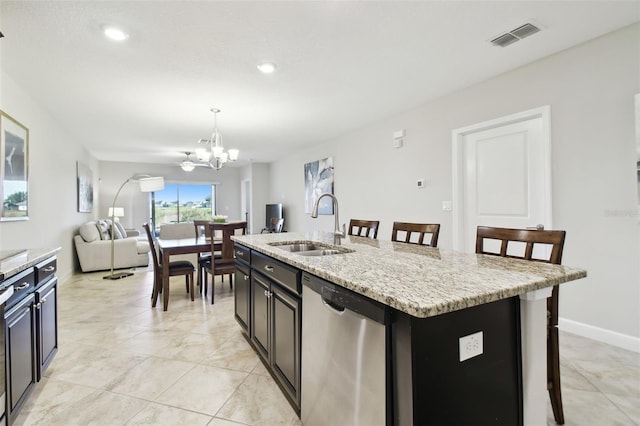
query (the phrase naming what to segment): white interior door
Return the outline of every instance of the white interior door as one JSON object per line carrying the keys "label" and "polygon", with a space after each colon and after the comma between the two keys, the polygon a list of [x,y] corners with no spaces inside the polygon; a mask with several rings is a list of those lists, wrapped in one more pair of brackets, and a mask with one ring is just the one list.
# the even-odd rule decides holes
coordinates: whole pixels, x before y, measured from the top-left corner
{"label": "white interior door", "polygon": [[476,226],[493,226],[515,228],[534,227],[541,223],[546,229],[551,229],[551,194],[549,122],[549,106],[455,130],[453,134],[454,150],[454,249],[469,252],[475,251]]}

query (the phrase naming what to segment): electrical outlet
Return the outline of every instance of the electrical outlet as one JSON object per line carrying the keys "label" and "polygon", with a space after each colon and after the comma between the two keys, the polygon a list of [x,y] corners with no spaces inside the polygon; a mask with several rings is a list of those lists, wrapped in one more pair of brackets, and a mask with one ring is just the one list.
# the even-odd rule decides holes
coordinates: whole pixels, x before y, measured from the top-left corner
{"label": "electrical outlet", "polygon": [[465,336],[459,338],[459,346],[460,362],[461,362],[479,355],[483,353],[483,331],[469,335]]}
{"label": "electrical outlet", "polygon": [[424,188],[426,186],[426,182],[425,179],[418,179],[416,182],[417,189],[418,188]]}

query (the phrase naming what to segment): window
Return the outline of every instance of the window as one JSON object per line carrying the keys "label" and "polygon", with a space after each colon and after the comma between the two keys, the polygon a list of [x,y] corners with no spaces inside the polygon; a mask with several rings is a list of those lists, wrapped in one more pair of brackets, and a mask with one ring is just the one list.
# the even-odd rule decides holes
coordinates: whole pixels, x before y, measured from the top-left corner
{"label": "window", "polygon": [[215,213],[215,185],[179,184],[166,184],[164,190],[152,193],[152,216],[154,219],[154,223],[158,226],[164,223],[190,222],[194,220],[205,219],[210,219]]}

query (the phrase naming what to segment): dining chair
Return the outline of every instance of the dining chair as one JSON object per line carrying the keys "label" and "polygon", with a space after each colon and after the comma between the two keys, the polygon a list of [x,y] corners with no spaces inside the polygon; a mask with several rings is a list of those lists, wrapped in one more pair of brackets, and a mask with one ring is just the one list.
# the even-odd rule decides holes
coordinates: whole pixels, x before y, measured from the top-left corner
{"label": "dining chair", "polygon": [[[392,230],[391,241],[416,244],[421,245],[426,245],[432,247],[437,247],[438,237],[439,236],[440,224],[406,223],[408,222],[394,222]],[[404,239],[398,236],[402,232],[404,232]],[[417,234],[417,241],[412,235]],[[425,235],[427,237],[425,241]]]}
{"label": "dining chair", "polygon": [[349,223],[348,231],[348,235],[361,236],[373,239],[377,238],[379,223],[379,221],[369,220],[363,220],[351,219]]}
{"label": "dining chair", "polygon": [[[476,243],[476,253],[500,256],[556,264],[561,263],[566,232],[561,230],[538,230],[502,228],[479,226],[477,230]],[[552,287],[552,296],[547,299],[547,386],[555,421],[559,424],[564,424],[564,417],[561,392],[559,351],[558,314],[559,286]],[[534,248],[539,245],[548,250],[542,250],[546,256],[542,256],[543,253],[534,252]],[[494,248],[487,247],[493,239]]]}
{"label": "dining chair", "polygon": [[[210,261],[211,257],[211,252],[205,253],[199,253],[197,260],[198,265],[197,270],[197,285],[201,294],[203,293],[202,279],[205,273],[205,264]],[[194,220],[193,222],[195,230],[195,237],[198,238],[202,237],[211,238],[211,232],[209,226],[210,223],[213,223],[209,220]]]}
{"label": "dining chair", "polygon": [[[194,265],[189,261],[185,260],[169,261],[169,277],[185,275],[185,283],[187,292],[190,293],[191,301],[194,301],[194,280],[193,282]],[[162,270],[163,266],[160,262],[155,241],[150,230],[149,224],[146,222],[143,226],[146,232],[152,255],[154,272],[154,287],[155,291],[160,292],[162,291]],[[154,295],[152,291],[152,299]]]}
{"label": "dining chair", "polygon": [[[203,288],[206,296],[208,284],[208,274],[212,275],[212,288],[211,303],[214,304],[215,284],[215,276],[218,275],[222,276],[229,275],[230,283],[230,288],[233,288],[233,276],[235,272],[235,258],[233,248],[234,244],[230,237],[240,232],[242,236],[246,234],[247,224],[246,220],[240,222],[226,223],[222,224],[218,223],[213,223],[209,224],[212,236],[217,231],[222,231],[222,244],[220,256],[213,256],[209,261],[205,263],[204,270]],[[211,242],[212,250],[212,254],[216,249],[216,244],[220,244],[212,238]]]}

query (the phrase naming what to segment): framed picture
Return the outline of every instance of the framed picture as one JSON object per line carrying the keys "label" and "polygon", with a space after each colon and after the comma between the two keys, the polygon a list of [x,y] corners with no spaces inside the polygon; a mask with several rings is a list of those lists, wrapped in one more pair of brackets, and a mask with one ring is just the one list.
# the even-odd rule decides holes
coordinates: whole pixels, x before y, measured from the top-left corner
{"label": "framed picture", "polygon": [[[334,173],[333,160],[332,156],[324,159],[304,164],[305,184],[305,213],[311,213],[318,197],[323,193],[328,193],[333,194],[334,186],[334,180],[333,175]],[[329,197],[325,197],[320,202],[318,209],[318,214],[329,215],[333,215],[333,200]]]}
{"label": "framed picture", "polygon": [[85,213],[91,213],[93,206],[93,178],[91,169],[87,166],[77,161],[77,206],[78,212]]}
{"label": "framed picture", "polygon": [[0,110],[0,156],[2,160],[0,166],[0,196],[2,203],[0,210],[0,221],[28,220],[28,144],[29,130],[11,116]]}

